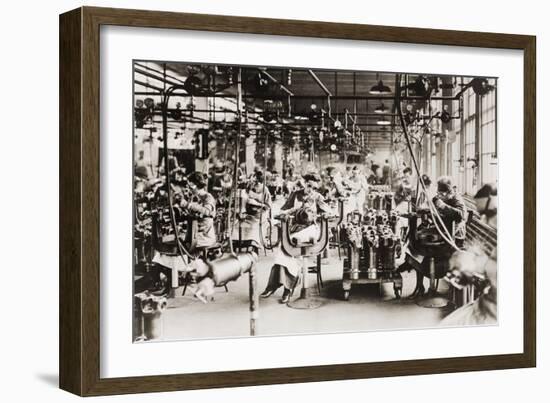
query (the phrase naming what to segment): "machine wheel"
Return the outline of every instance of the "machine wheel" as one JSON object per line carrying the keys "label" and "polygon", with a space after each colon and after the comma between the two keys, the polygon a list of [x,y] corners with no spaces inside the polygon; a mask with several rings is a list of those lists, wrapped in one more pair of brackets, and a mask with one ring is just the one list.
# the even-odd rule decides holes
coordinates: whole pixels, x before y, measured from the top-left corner
{"label": "machine wheel", "polygon": [[343,299],[346,301],[350,300],[349,299],[349,294],[350,294],[349,290],[344,290],[343,295]]}

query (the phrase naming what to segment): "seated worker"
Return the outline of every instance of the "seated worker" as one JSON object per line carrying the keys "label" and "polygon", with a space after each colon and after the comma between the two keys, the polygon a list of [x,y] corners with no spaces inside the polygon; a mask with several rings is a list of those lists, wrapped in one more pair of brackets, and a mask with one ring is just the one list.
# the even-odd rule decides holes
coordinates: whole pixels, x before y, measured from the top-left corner
{"label": "seated worker", "polygon": [[269,189],[264,184],[264,177],[262,172],[256,172],[253,181],[249,184],[248,188],[240,190],[240,205],[239,220],[234,227],[232,236],[233,242],[238,242],[237,246],[245,244],[251,246],[257,254],[259,249],[263,247],[266,232],[268,228],[268,222],[269,216],[268,211],[271,207],[271,195]]}
{"label": "seated worker", "polygon": [[[294,221],[290,229],[291,237],[301,240],[312,239],[317,239],[321,230],[317,224],[317,213],[322,212],[332,215],[332,210],[326,202],[321,194],[317,192],[320,178],[315,174],[304,174],[305,185],[303,189],[297,190],[291,194],[286,203],[281,207],[281,215],[285,216],[294,215]],[[289,300],[292,292],[298,284],[301,267],[300,262],[296,259],[286,254],[280,246],[274,257],[274,262],[266,288],[260,296],[265,299],[270,296],[283,285],[284,289],[281,302],[286,304]]]}
{"label": "seated worker", "polygon": [[[488,256],[481,253],[476,254],[469,252],[459,252],[452,256],[450,262],[451,270],[456,270],[464,277],[466,281],[476,273],[481,274],[487,281],[488,286],[483,291],[479,298],[472,302],[459,308],[447,316],[442,320],[441,325],[446,326],[459,326],[493,324],[497,323],[497,263],[496,248]],[[474,197],[476,204],[477,211],[485,222],[492,227],[497,228],[497,209],[498,205],[497,192],[497,188],[495,184],[485,184],[477,193]]]}
{"label": "seated worker", "polygon": [[196,248],[202,248],[211,246],[216,243],[216,236],[214,224],[214,218],[216,211],[216,201],[212,195],[207,190],[207,181],[205,175],[199,172],[193,172],[188,178],[190,191],[192,195],[190,199],[183,198],[180,203],[180,206],[188,211],[198,222],[198,227],[196,235]]}
{"label": "seated worker", "polygon": [[273,199],[275,199],[277,195],[282,195],[283,191],[283,182],[282,178],[276,170],[271,171],[271,175],[266,182]]}
{"label": "seated worker", "polygon": [[283,184],[283,193],[287,195],[291,195],[295,190],[295,188],[298,184],[300,180],[300,176],[296,174],[293,168],[292,167],[287,170],[287,171]]}
{"label": "seated worker", "polygon": [[[167,187],[165,182],[161,180],[153,186],[153,199],[157,207],[152,211],[152,241],[154,249],[154,255],[152,261],[158,275],[157,282],[162,285],[161,293],[165,294],[170,291],[170,287],[172,275],[180,272],[184,272],[188,270],[188,257],[181,255],[177,246],[174,229],[170,218]],[[170,182],[172,202],[176,224],[181,241],[184,237],[185,214],[180,205],[181,201],[187,196],[188,184],[184,168],[174,168],[170,174],[171,178]]]}
{"label": "seated worker", "polygon": [[439,213],[450,235],[453,236],[453,224],[454,226],[454,234],[456,247],[463,248],[466,235],[466,223],[467,213],[464,201],[454,188],[451,177],[447,176],[441,176],[437,182],[437,194],[433,197],[432,202]]}

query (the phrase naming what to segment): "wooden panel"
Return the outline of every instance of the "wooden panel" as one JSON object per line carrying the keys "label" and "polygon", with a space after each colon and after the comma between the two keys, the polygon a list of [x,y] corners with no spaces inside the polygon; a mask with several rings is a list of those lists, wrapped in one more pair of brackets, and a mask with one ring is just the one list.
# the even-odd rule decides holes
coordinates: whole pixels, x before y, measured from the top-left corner
{"label": "wooden panel", "polygon": [[78,9],[60,16],[60,64],[59,91],[60,95],[59,116],[60,143],[59,148],[59,176],[60,184],[59,225],[60,229],[59,246],[60,271],[59,276],[59,297],[60,301],[59,318],[60,333],[59,354],[59,380],[61,388],[76,394],[81,394],[82,362],[82,337],[81,274],[81,198],[81,102],[81,11]]}

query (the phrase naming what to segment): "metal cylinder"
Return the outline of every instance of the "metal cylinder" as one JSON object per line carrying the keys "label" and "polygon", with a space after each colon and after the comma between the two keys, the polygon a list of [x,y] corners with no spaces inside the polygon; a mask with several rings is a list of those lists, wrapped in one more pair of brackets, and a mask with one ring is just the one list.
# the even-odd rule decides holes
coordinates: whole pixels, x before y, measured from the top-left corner
{"label": "metal cylinder", "polygon": [[140,317],[140,321],[139,325],[142,332],[141,336],[148,340],[156,339],[162,337],[163,320],[162,315],[163,311],[167,308],[167,301],[165,297],[153,295],[145,291],[144,293],[136,294],[135,297],[136,304],[139,305]]}
{"label": "metal cylinder", "polygon": [[353,247],[350,247],[350,279],[354,280],[358,280],[359,279],[360,269],[360,265],[359,263],[360,259],[360,255],[357,249]]}
{"label": "metal cylinder", "polygon": [[143,313],[143,334],[147,340],[157,339],[162,337],[162,331],[163,325],[162,312],[158,311],[153,312]]}
{"label": "metal cylinder", "polygon": [[179,286],[179,276],[177,268],[175,264],[173,268],[172,266],[171,275],[171,288],[178,288]]}
{"label": "metal cylinder", "polygon": [[435,291],[437,287],[436,286],[436,271],[435,258],[431,257],[429,261],[429,270],[430,286],[430,290],[431,290]]}
{"label": "metal cylinder", "polygon": [[375,245],[371,245],[370,247],[369,245],[369,266],[367,270],[367,278],[370,279],[376,279],[377,277],[377,249]]}
{"label": "metal cylinder", "polygon": [[240,253],[236,255],[228,255],[209,263],[213,280],[216,286],[235,280],[243,273],[248,272],[255,263],[258,257],[256,253],[252,252],[248,252],[246,253]]}

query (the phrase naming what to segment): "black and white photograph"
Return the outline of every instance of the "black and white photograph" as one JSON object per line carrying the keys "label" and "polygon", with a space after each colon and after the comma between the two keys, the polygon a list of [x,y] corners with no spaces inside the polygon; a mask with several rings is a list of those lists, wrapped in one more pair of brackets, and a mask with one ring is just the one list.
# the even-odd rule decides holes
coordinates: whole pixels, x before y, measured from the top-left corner
{"label": "black and white photograph", "polygon": [[348,71],[285,66],[218,65],[179,61],[133,60],[133,133],[119,133],[133,137],[133,228],[128,228],[128,237],[133,237],[133,342],[400,330],[498,325],[497,286],[498,135],[497,104],[498,77],[438,74],[429,72]]}

